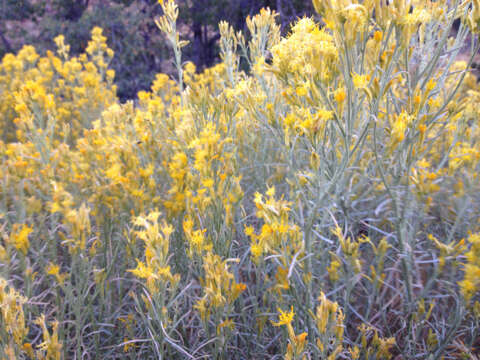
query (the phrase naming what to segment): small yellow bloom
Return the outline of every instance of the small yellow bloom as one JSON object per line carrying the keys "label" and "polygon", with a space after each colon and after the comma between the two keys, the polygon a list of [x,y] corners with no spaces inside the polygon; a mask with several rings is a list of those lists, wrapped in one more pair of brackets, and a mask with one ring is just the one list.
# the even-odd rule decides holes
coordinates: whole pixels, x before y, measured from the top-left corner
{"label": "small yellow bloom", "polygon": [[363,89],[367,87],[369,80],[367,75],[361,75],[356,73],[352,73],[352,78],[355,88],[359,89]]}
{"label": "small yellow bloom", "polygon": [[426,87],[426,88],[428,92],[432,91],[435,87],[436,86],[436,82],[432,79],[431,79],[427,82]]}
{"label": "small yellow bloom", "polygon": [[137,267],[134,269],[130,269],[126,271],[133,273],[136,277],[141,278],[148,279],[154,276],[151,270],[146,266],[144,262],[140,261],[137,258]]}
{"label": "small yellow bloom", "polygon": [[129,342],[128,338],[125,337],[124,340],[124,344],[123,349],[124,353],[126,353],[130,351],[130,349],[134,349],[135,347],[135,343],[133,342]]}
{"label": "small yellow bloom", "polygon": [[246,226],[244,230],[245,235],[249,237],[251,237],[254,233],[254,228],[251,226]]}
{"label": "small yellow bloom", "polygon": [[341,88],[337,90],[336,89],[334,97],[337,103],[342,104],[346,97],[346,93],[344,88]]}
{"label": "small yellow bloom", "polygon": [[33,232],[33,229],[26,225],[22,225],[20,231],[17,230],[19,225],[18,225],[14,227],[12,238],[15,248],[21,252],[22,252],[25,256],[28,250],[29,246],[29,244],[28,235]]}
{"label": "small yellow bloom", "polygon": [[307,89],[305,87],[301,86],[297,88],[296,87],[296,92],[297,96],[301,97],[305,97],[308,93]]}
{"label": "small yellow bloom", "polygon": [[258,259],[262,254],[263,253],[263,249],[261,245],[257,244],[252,244],[251,248],[251,252],[254,259]]}
{"label": "small yellow bloom", "polygon": [[49,263],[49,264],[45,270],[48,275],[58,276],[60,269],[59,265],[54,265],[53,263]]}
{"label": "small yellow bloom", "polygon": [[380,42],[382,40],[383,34],[381,31],[375,31],[374,35],[374,39],[376,42]]}
{"label": "small yellow bloom", "polygon": [[272,324],[275,326],[279,326],[286,325],[290,324],[293,320],[295,314],[294,311],[293,306],[291,306],[291,310],[288,312],[284,312],[283,310],[279,308],[277,309],[279,312],[280,313],[278,322],[273,322],[272,320]]}

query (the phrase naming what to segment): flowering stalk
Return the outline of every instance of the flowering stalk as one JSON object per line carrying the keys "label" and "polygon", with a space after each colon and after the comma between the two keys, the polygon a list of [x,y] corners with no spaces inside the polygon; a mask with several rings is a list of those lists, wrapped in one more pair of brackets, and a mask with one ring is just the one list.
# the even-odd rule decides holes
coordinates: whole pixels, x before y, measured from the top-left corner
{"label": "flowering stalk", "polygon": [[180,40],[176,25],[179,13],[178,7],[174,0],[158,0],[165,14],[155,21],[158,28],[165,34],[173,49],[174,53],[175,66],[176,66],[178,74],[178,84],[183,105],[184,101],[184,88],[183,69],[181,49],[187,45],[188,45],[188,41]]}

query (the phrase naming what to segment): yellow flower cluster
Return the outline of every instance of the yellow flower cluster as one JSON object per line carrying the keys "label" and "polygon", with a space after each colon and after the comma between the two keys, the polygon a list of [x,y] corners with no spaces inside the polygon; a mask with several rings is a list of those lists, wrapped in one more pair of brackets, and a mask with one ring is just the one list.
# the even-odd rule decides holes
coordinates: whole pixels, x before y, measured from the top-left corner
{"label": "yellow flower cluster", "polygon": [[273,60],[272,68],[280,77],[293,76],[301,74],[308,78],[317,79],[325,82],[332,80],[337,71],[338,51],[335,45],[333,37],[326,31],[322,29],[310,18],[303,18],[292,27],[291,34],[272,48]]}
{"label": "yellow flower cluster", "polygon": [[[1,59],[0,67],[0,285],[0,341],[0,358],[58,358],[93,354],[163,358],[274,358],[281,351],[286,359],[370,359],[409,358],[432,351],[439,357],[455,357],[460,345],[477,339],[478,305],[469,306],[479,293],[479,194],[480,85],[468,70],[473,60],[457,61],[470,30],[478,31],[478,3],[419,0],[372,1],[328,0],[312,2],[324,24],[307,17],[297,20],[282,38],[276,12],[266,9],[247,19],[247,35],[224,23],[220,24],[221,63],[202,71],[182,61],[182,29],[175,24],[180,11],[173,0],[159,1],[163,14],[156,23],[173,48],[178,78],[157,74],[150,90],[139,92],[136,102],[119,103],[109,64],[113,56],[101,29],[95,27],[84,54],[72,57],[62,35],[54,40],[58,50],[41,56],[30,45]],[[456,33],[447,29],[459,16],[464,20]],[[472,55],[480,48],[474,38]]]}
{"label": "yellow flower cluster", "polygon": [[204,258],[204,263],[203,267],[205,275],[201,282],[202,287],[205,295],[196,303],[195,307],[199,312],[202,320],[205,324],[213,311],[222,316],[227,316],[232,311],[232,307],[234,302],[246,288],[245,284],[236,282],[233,274],[228,269],[227,260],[222,261],[218,255],[208,252]]}
{"label": "yellow flower cluster", "polygon": [[[266,191],[267,198],[265,201],[260,193],[256,193],[254,203],[257,208],[256,217],[265,221],[258,236],[252,227],[245,228],[246,235],[250,237],[252,243],[251,248],[251,252],[254,260],[257,261],[265,254],[272,253],[287,256],[302,250],[302,244],[298,227],[290,221],[289,214],[290,210],[288,202],[282,199],[275,199],[275,187],[272,187]],[[282,265],[286,266],[287,262]]]}
{"label": "yellow flower cluster", "polygon": [[30,243],[28,238],[29,234],[33,232],[33,229],[25,225],[14,224],[12,227],[12,231],[10,235],[10,240],[9,238],[8,243],[13,244],[15,248],[25,256],[29,248]]}
{"label": "yellow flower cluster", "polygon": [[298,335],[295,334],[292,324],[295,314],[292,306],[290,312],[284,312],[279,308],[279,322],[271,322],[275,326],[279,326],[286,325],[289,341],[285,355],[285,360],[301,359],[305,359],[304,349],[307,343],[307,338],[308,334],[304,332]]}
{"label": "yellow flower cluster", "polygon": [[181,278],[179,274],[172,275],[170,266],[168,264],[170,237],[174,230],[171,226],[165,223],[158,225],[158,219],[161,214],[155,210],[145,217],[139,216],[134,219],[134,225],[142,228],[135,232],[135,236],[142,240],[145,246],[145,262],[137,260],[137,268],[130,270],[137,278],[145,279],[147,288],[152,294],[160,291],[166,291],[167,286],[175,287]]}
{"label": "yellow flower cluster", "polygon": [[343,347],[344,321],[344,315],[338,304],[327,299],[324,293],[322,291],[319,297],[319,304],[316,309],[315,320],[319,334],[319,338],[316,340],[316,344],[320,351],[322,359],[336,359],[341,352]]}
{"label": "yellow flower cluster", "polygon": [[26,322],[25,315],[23,307],[27,300],[27,299],[19,294],[15,289],[8,285],[7,281],[3,278],[0,278],[0,341],[2,344],[2,349],[0,349],[0,355],[8,359],[14,359],[21,352],[26,337],[28,333],[28,326]]}
{"label": "yellow flower cluster", "polygon": [[35,320],[35,324],[39,325],[41,327],[43,334],[43,342],[38,345],[38,349],[36,353],[36,357],[39,358],[59,360],[62,358],[62,345],[59,341],[58,336],[59,338],[58,329],[59,325],[58,321],[53,321],[51,325],[52,325],[52,329],[51,334],[47,327],[45,319],[45,315],[42,314],[39,318]]}
{"label": "yellow flower cluster", "polygon": [[94,28],[85,54],[75,57],[68,55],[69,47],[65,45],[63,36],[56,37],[57,54],[48,51],[45,57],[40,57],[32,46],[26,46],[17,55],[7,54],[0,64],[0,90],[4,95],[0,101],[0,109],[2,118],[0,130],[4,140],[11,141],[15,139],[22,140],[47,133],[49,142],[56,141],[57,146],[61,140],[72,141],[80,135],[84,128],[88,128],[101,112],[116,100],[116,87],[113,83],[114,71],[107,68],[113,56],[113,51],[107,47],[101,28]]}
{"label": "yellow flower cluster", "polygon": [[470,301],[474,295],[480,291],[480,234],[476,233],[469,236],[468,241],[471,246],[469,250],[466,254],[467,261],[465,265],[464,272],[464,279],[459,282],[460,288],[466,300]]}
{"label": "yellow flower cluster", "polygon": [[28,318],[31,314],[25,310],[28,300],[11,286],[7,282],[4,278],[0,277],[0,345],[0,358],[10,360],[23,358],[40,359],[51,359],[60,360],[62,355],[62,345],[58,339],[58,322],[54,321],[51,335],[45,323],[45,315],[43,314],[33,322],[40,326],[43,337],[43,342],[37,345],[36,350],[28,340],[29,330]]}
{"label": "yellow flower cluster", "polygon": [[[384,359],[391,359],[392,357],[390,350],[396,343],[396,341],[394,337],[386,338],[379,337],[378,330],[370,327],[364,324],[362,324],[359,328],[361,335],[361,342],[362,350],[365,351],[365,355],[367,358],[372,357]],[[369,340],[368,337],[373,333],[373,335]]]}

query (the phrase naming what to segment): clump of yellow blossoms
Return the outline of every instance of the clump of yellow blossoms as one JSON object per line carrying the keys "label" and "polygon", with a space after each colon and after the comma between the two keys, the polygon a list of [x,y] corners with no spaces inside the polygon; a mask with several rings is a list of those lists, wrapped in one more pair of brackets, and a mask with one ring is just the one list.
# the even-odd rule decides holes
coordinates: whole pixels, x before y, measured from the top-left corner
{"label": "clump of yellow blossoms", "polygon": [[321,359],[334,359],[341,353],[343,348],[344,322],[344,316],[342,311],[339,307],[338,303],[329,301],[322,291],[319,297],[319,304],[316,309],[315,320],[319,334],[319,338],[316,340],[316,344],[320,352]]}
{"label": "clump of yellow blossoms", "polygon": [[175,287],[180,279],[179,274],[172,275],[170,267],[168,263],[169,254],[170,237],[174,230],[173,227],[165,223],[159,224],[158,219],[161,214],[156,211],[152,211],[145,217],[141,216],[134,218],[134,225],[141,228],[134,232],[135,236],[142,240],[145,246],[145,262],[137,260],[137,268],[130,270],[137,278],[145,279],[147,288],[152,293],[160,291],[165,291],[167,286]]}
{"label": "clump of yellow blossoms", "polygon": [[[223,21],[219,26],[220,63],[199,72],[192,63],[182,61],[183,27],[176,27],[180,9],[173,0],[159,1],[158,27],[173,49],[176,77],[158,73],[149,90],[138,92],[138,100],[122,103],[116,98],[115,73],[109,66],[114,55],[101,28],[94,28],[84,53],[73,57],[62,35],[53,40],[57,51],[40,54],[30,45],[0,61],[0,359],[80,358],[94,354],[105,357],[248,359],[369,359],[412,358],[431,353],[431,358],[471,358],[479,335],[479,255],[480,85],[470,69],[478,49],[478,1],[396,1],[314,0],[313,5],[322,18],[300,17],[282,37],[277,13],[267,8],[246,20],[246,35]],[[460,61],[465,44],[472,44],[471,57]],[[451,31],[454,20],[460,19],[459,30]]]}
{"label": "clump of yellow blossoms", "polygon": [[0,89],[4,95],[0,101],[1,121],[0,130],[3,134],[3,139],[9,141],[16,139],[25,141],[27,137],[37,136],[43,132],[47,133],[51,141],[72,140],[77,138],[84,128],[88,128],[101,112],[116,101],[116,87],[113,83],[114,71],[107,67],[113,56],[113,52],[106,44],[106,39],[102,34],[102,29],[94,28],[85,54],[75,57],[69,56],[69,47],[65,45],[63,36],[56,37],[57,54],[48,51],[45,57],[40,57],[32,46],[26,46],[17,55],[7,54],[0,63]]}
{"label": "clump of yellow blossoms", "polygon": [[52,321],[52,329],[51,334],[47,327],[45,319],[45,315],[42,314],[39,318],[35,320],[35,323],[41,327],[43,334],[43,342],[38,345],[37,358],[41,358],[59,360],[62,358],[62,345],[59,341],[58,329],[59,325],[58,321]]}
{"label": "clump of yellow blossoms", "polygon": [[338,52],[332,36],[326,31],[322,29],[310,18],[303,18],[292,27],[291,34],[286,38],[281,40],[280,43],[272,48],[273,58],[273,70],[283,77],[289,75],[304,74],[308,77],[317,78],[325,82],[331,80],[337,71]]}
{"label": "clump of yellow blossoms", "polygon": [[292,306],[289,312],[284,312],[279,308],[279,322],[271,322],[275,326],[280,326],[285,325],[287,328],[287,332],[289,340],[285,356],[285,359],[289,360],[298,359],[305,359],[305,355],[303,354],[307,341],[307,337],[308,333],[304,332],[298,335],[295,334],[292,324],[295,314]]}
{"label": "clump of yellow blossoms", "polygon": [[12,232],[10,235],[9,243],[13,244],[15,248],[19,251],[24,255],[26,255],[29,248],[29,240],[28,238],[29,234],[33,232],[33,229],[26,225],[13,224]]}
{"label": "clump of yellow blossoms", "polygon": [[13,359],[20,354],[29,330],[26,321],[23,307],[27,300],[27,299],[19,294],[15,289],[8,285],[7,281],[3,278],[0,277],[0,342],[3,346],[0,350],[0,356],[10,359]]}
{"label": "clump of yellow blossoms", "polygon": [[[259,193],[255,194],[254,202],[257,209],[256,216],[264,221],[259,234],[255,234],[253,227],[247,227],[244,232],[251,238],[251,251],[254,261],[258,261],[263,255],[271,253],[278,254],[284,256],[293,255],[302,250],[303,244],[301,240],[298,227],[291,221],[289,214],[290,211],[289,202],[282,199],[275,199],[275,187],[271,187],[266,192],[267,198],[264,200],[263,196]],[[284,267],[288,264],[284,262]]]}
{"label": "clump of yellow blossoms", "polygon": [[[223,334],[222,346],[224,346],[225,339],[224,330],[233,330],[234,324],[230,318],[234,310],[234,303],[238,298],[246,289],[246,285],[242,283],[237,283],[234,276],[229,270],[227,260],[223,260],[217,255],[209,252],[204,256],[203,265],[204,277],[200,281],[204,295],[197,301],[194,307],[199,313],[201,319],[208,332],[208,323],[211,317],[212,317],[216,326],[216,331],[217,335]],[[231,262],[237,259],[230,259]]]}
{"label": "clump of yellow blossoms", "polygon": [[468,241],[471,247],[470,248],[466,255],[467,262],[466,262],[464,270],[464,279],[459,282],[460,288],[464,297],[468,301],[470,301],[474,295],[480,291],[480,234],[476,233],[469,236]]}

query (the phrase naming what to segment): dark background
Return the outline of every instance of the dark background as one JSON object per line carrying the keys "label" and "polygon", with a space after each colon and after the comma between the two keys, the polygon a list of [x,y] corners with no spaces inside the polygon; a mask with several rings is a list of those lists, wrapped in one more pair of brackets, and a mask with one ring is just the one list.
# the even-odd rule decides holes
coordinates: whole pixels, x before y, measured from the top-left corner
{"label": "dark background", "polygon": [[[6,52],[17,52],[24,44],[33,44],[41,55],[48,49],[54,49],[53,37],[64,33],[67,43],[71,45],[71,54],[75,55],[83,52],[90,38],[90,31],[95,25],[104,28],[104,35],[108,37],[108,45],[116,52],[111,66],[116,72],[116,82],[118,86],[118,94],[121,100],[134,98],[138,91],[148,89],[156,73],[163,72],[172,73],[173,69],[171,62],[172,55],[163,36],[154,23],[154,17],[161,15],[161,8],[156,0],[0,0],[0,59]],[[278,21],[282,26],[282,32],[288,31],[288,24],[300,16],[313,14],[311,1],[305,0],[176,0],[180,10],[178,26],[183,38],[191,41],[184,51],[184,60],[193,61],[199,70],[218,62],[218,22],[225,19],[237,30],[245,30],[245,18],[254,15],[263,7],[269,7],[279,13]]]}

